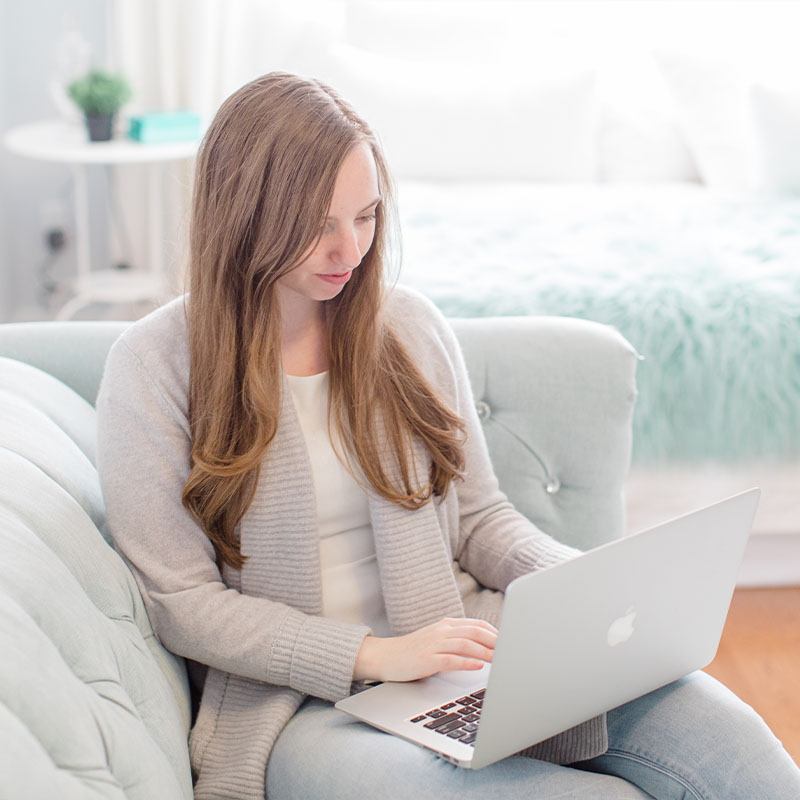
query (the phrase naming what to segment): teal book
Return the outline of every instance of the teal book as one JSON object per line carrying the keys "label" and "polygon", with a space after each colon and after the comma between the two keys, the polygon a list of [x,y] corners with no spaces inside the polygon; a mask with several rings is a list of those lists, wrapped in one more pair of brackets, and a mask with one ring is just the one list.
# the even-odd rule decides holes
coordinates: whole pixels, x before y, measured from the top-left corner
{"label": "teal book", "polygon": [[172,112],[154,112],[135,116],[130,119],[130,126],[129,135],[131,139],[144,143],[164,143],[169,142],[192,141],[199,139],[201,134],[201,120],[198,114],[187,111],[176,111]]}

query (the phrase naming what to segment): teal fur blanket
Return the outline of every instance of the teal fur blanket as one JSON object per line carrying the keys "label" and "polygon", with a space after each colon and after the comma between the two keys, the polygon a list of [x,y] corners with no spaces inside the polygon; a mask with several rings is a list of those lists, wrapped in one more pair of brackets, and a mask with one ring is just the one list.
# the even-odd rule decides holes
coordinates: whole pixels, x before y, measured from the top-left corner
{"label": "teal fur blanket", "polygon": [[540,314],[573,316],[614,325],[642,354],[637,377],[639,395],[634,420],[634,461],[639,462],[747,461],[756,458],[781,459],[800,456],[800,198],[784,199],[720,197],[696,186],[670,186],[660,193],[645,187],[515,187],[493,190],[482,187],[471,197],[465,188],[417,185],[401,191],[405,257],[401,281],[420,288],[449,316],[525,315]]}

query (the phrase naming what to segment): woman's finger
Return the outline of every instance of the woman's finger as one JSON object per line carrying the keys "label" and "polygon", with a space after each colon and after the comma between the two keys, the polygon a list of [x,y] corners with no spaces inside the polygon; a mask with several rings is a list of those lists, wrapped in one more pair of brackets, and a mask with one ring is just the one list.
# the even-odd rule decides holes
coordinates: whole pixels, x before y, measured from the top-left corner
{"label": "woman's finger", "polygon": [[497,633],[495,629],[490,629],[472,624],[464,624],[451,626],[447,630],[447,636],[453,638],[466,638],[479,643],[488,648],[494,649],[497,637]]}
{"label": "woman's finger", "polygon": [[443,644],[440,652],[465,657],[476,658],[486,662],[492,660],[493,654],[493,648],[487,647],[476,641],[466,638],[448,638]]}
{"label": "woman's finger", "polygon": [[438,624],[445,624],[450,626],[463,625],[468,625],[476,627],[479,627],[497,634],[497,628],[484,620],[476,618],[445,618]]}
{"label": "woman's finger", "polygon": [[494,648],[497,638],[497,632],[476,626],[469,626],[464,629],[463,633],[466,637],[482,644],[487,647]]}
{"label": "woman's finger", "polygon": [[439,658],[434,670],[430,674],[442,671],[469,670],[478,670],[484,667],[485,663],[483,660],[459,656],[451,654],[442,654]]}

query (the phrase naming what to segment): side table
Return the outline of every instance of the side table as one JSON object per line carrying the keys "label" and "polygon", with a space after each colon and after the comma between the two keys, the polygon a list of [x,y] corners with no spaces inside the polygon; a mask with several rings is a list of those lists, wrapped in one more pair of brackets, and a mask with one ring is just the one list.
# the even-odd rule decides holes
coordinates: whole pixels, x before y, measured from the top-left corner
{"label": "side table", "polygon": [[[69,165],[72,171],[75,193],[75,243],[78,274],[74,285],[75,295],[57,313],[56,319],[68,319],[80,308],[92,302],[128,302],[153,299],[162,301],[166,288],[166,281],[163,249],[163,177],[165,165],[169,162],[195,157],[199,141],[146,144],[127,139],[114,139],[108,142],[90,142],[83,125],[56,120],[32,123],[12,128],[4,136],[4,144],[13,153],[30,158]],[[117,165],[140,164],[147,168],[149,269],[142,270],[91,269],[89,250],[89,217],[86,168],[90,165]]]}

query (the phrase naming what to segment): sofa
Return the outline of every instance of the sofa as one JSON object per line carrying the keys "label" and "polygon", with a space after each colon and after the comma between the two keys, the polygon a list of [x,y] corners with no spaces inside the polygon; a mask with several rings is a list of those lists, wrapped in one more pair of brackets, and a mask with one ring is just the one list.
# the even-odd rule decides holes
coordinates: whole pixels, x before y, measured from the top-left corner
{"label": "sofa", "polygon": [[[95,467],[95,399],[107,351],[128,322],[45,322],[0,325],[0,658],[0,800],[73,800],[84,799],[188,800],[193,795],[187,741],[192,719],[192,703],[184,659],[167,651],[155,637],[133,575],[113,547]],[[633,347],[613,328],[574,318],[502,318],[451,320],[465,353],[478,410],[501,485],[521,510],[544,529],[568,543],[586,549],[621,536],[625,530],[623,487],[629,467],[637,358]]]}

